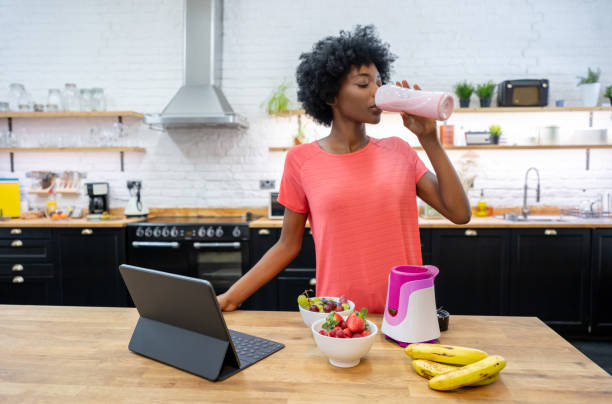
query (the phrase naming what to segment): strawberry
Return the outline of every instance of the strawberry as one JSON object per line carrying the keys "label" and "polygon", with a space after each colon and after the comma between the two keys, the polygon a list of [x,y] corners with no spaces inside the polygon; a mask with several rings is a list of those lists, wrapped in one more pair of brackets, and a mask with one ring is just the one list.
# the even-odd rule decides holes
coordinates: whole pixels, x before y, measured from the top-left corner
{"label": "strawberry", "polygon": [[352,336],[352,338],[357,338],[362,337],[362,334],[360,333],[353,333]]}
{"label": "strawberry", "polygon": [[324,330],[320,330],[319,334],[320,333],[322,335],[323,335],[327,336],[329,334]]}
{"label": "strawberry", "polygon": [[370,332],[366,330],[365,329],[362,333],[362,337],[363,336],[365,337],[370,335]]}
{"label": "strawberry", "polygon": [[334,320],[338,322],[338,324],[341,324],[344,320],[341,315],[338,315],[340,314],[334,312]]}
{"label": "strawberry", "polygon": [[349,328],[345,328],[344,330],[343,328],[343,333],[345,338],[350,338],[352,337],[352,333],[350,329]]}
{"label": "strawberry", "polygon": [[341,332],[337,332],[336,335],[337,338],[345,338],[345,336],[344,332],[340,331]]}
{"label": "strawberry", "polygon": [[347,326],[352,332],[360,332],[364,330],[364,319],[359,316],[351,314],[346,320]]}
{"label": "strawberry", "polygon": [[335,338],[336,336],[336,332],[333,328],[327,335],[330,337],[331,337]]}

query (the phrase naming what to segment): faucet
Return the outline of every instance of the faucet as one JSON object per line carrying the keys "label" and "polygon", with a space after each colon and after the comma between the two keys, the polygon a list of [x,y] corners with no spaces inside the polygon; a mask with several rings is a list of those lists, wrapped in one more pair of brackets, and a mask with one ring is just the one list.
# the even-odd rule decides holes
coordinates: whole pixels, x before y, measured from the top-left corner
{"label": "faucet", "polygon": [[529,173],[533,169],[536,173],[537,177],[536,198],[536,202],[540,202],[540,178],[538,169],[534,167],[530,167],[527,171],[525,175],[524,192],[523,196],[523,200],[522,213],[525,220],[530,212],[527,206],[527,196],[528,186],[527,184]]}

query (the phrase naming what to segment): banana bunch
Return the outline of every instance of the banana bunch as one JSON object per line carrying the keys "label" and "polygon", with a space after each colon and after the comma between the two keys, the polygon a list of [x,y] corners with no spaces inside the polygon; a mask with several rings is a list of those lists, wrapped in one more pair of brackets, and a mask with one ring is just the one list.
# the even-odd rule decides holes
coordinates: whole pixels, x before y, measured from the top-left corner
{"label": "banana bunch", "polygon": [[422,344],[412,344],[405,348],[405,353],[414,359],[411,364],[419,375],[429,379],[429,387],[436,390],[446,391],[468,386],[480,386],[492,383],[499,378],[499,373],[506,365],[505,359],[498,355],[489,356],[484,352],[477,349],[436,344],[420,343]]}

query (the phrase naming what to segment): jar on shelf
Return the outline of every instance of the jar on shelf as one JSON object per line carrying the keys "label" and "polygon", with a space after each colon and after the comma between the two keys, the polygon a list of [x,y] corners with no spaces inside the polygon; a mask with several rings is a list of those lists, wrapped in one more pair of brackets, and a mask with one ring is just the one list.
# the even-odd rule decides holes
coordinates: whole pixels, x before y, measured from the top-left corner
{"label": "jar on shelf", "polygon": [[20,96],[18,102],[18,110],[21,111],[25,112],[29,112],[34,110],[34,102],[30,93],[26,91],[24,91]]}
{"label": "jar on shelf", "polygon": [[72,83],[66,83],[62,97],[63,101],[64,111],[81,111],[80,104],[80,99],[78,90],[76,84]]}
{"label": "jar on shelf", "polygon": [[104,90],[101,88],[92,88],[92,95],[91,110],[94,111],[105,111],[106,109],[106,101],[104,93]]}
{"label": "jar on shelf", "polygon": [[19,103],[20,99],[25,92],[25,88],[23,84],[17,83],[11,83],[9,86],[9,92],[8,97],[9,107],[11,111],[19,111]]}
{"label": "jar on shelf", "polygon": [[63,109],[62,97],[61,93],[59,89],[49,89],[46,107],[46,111],[53,111],[51,112],[59,111]]}
{"label": "jar on shelf", "polygon": [[89,89],[81,89],[80,92],[80,110],[83,111],[92,111],[92,91]]}

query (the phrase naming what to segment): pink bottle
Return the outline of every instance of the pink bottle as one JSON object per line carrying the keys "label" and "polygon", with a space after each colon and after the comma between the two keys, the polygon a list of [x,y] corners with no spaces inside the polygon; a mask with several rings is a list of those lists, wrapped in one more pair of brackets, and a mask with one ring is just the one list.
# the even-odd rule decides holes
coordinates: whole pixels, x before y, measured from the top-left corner
{"label": "pink bottle", "polygon": [[442,121],[446,120],[451,116],[454,106],[454,102],[453,98],[450,94],[442,92],[433,92],[410,89],[389,84],[380,87],[375,94],[375,103],[377,107],[383,110],[393,112],[406,112],[412,114]]}

